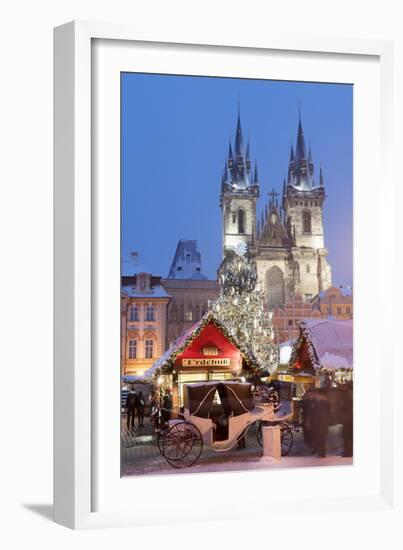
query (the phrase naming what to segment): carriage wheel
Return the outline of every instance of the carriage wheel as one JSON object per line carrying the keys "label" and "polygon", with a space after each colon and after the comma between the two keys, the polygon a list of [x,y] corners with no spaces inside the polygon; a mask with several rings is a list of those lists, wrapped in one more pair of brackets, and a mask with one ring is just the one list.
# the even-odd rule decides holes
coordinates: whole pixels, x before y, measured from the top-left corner
{"label": "carriage wheel", "polygon": [[199,430],[194,424],[184,421],[175,424],[168,429],[162,436],[159,441],[160,451],[168,463],[173,467],[177,468],[190,467],[199,459],[203,446],[203,441],[202,436]]}
{"label": "carriage wheel", "polygon": [[162,452],[163,446],[163,440],[169,430],[161,430],[157,435],[157,445],[159,450],[161,454],[163,454],[163,450]]}
{"label": "carriage wheel", "polygon": [[[282,456],[287,456],[292,448],[293,442],[293,435],[292,430],[288,423],[284,422],[280,422],[278,425],[280,426],[281,450]],[[257,429],[257,440],[260,445],[262,448],[263,444],[262,423],[260,423]]]}
{"label": "carriage wheel", "polygon": [[280,425],[281,435],[281,446],[282,456],[287,456],[289,453],[293,445],[293,434],[292,430],[290,426],[287,422],[282,422],[278,425]]}

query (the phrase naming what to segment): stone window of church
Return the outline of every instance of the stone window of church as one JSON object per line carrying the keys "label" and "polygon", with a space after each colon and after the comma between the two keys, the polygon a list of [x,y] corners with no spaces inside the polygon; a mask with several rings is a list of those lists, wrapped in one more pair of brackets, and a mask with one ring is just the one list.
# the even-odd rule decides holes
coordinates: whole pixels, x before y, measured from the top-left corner
{"label": "stone window of church", "polygon": [[283,276],[281,269],[276,266],[274,266],[268,270],[266,274],[266,279],[267,299],[269,308],[279,307],[283,305],[285,301],[284,281]]}
{"label": "stone window of church", "polygon": [[306,266],[306,273],[310,273],[310,266],[308,263]]}
{"label": "stone window of church", "polygon": [[303,214],[303,232],[309,234],[311,233],[311,215],[309,211],[304,211]]}
{"label": "stone window of church", "polygon": [[245,213],[243,209],[239,209],[238,214],[238,233],[242,234],[245,233]]}

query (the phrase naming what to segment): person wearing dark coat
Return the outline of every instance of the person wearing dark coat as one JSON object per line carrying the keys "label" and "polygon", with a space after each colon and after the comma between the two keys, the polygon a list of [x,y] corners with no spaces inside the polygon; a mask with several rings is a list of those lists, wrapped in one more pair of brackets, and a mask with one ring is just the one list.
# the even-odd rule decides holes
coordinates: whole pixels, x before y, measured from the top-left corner
{"label": "person wearing dark coat", "polygon": [[137,403],[138,424],[139,428],[144,426],[144,418],[145,404],[145,400],[142,391],[139,391]]}
{"label": "person wearing dark coat", "polygon": [[330,406],[329,401],[324,394],[315,400],[312,421],[312,426],[314,449],[316,452],[318,457],[323,458],[326,456],[326,442],[330,420]]}
{"label": "person wearing dark coat", "polygon": [[127,411],[127,429],[132,430],[134,426],[136,412],[138,405],[138,397],[136,391],[132,389],[129,393],[127,397],[125,406]]}
{"label": "person wearing dark coat", "polygon": [[352,383],[341,386],[340,390],[342,393],[343,400],[342,401],[342,416],[343,438],[343,451],[342,456],[347,457],[353,457],[353,394]]}
{"label": "person wearing dark coat", "polygon": [[163,398],[161,416],[163,424],[166,425],[169,421],[171,417],[172,401],[172,399],[169,390],[166,390]]}

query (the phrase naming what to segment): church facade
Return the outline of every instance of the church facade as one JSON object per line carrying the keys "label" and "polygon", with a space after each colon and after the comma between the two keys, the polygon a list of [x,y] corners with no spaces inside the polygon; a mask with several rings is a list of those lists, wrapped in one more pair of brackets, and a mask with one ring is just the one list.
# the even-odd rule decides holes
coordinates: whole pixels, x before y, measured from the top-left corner
{"label": "church facade", "polygon": [[327,259],[327,250],[324,243],[323,206],[326,197],[322,169],[317,180],[314,175],[314,166],[310,146],[307,150],[301,119],[299,119],[295,149],[291,147],[288,169],[288,176],[283,183],[281,201],[274,189],[269,195],[269,199],[258,216],[257,208],[260,195],[260,187],[257,166],[251,167],[249,144],[245,148],[239,112],[233,148],[230,141],[228,156],[225,163],[221,185],[220,204],[222,211],[223,228],[222,241],[224,258],[229,252],[242,243],[247,245],[248,253],[256,262],[259,286],[265,291],[266,305],[270,311],[294,300],[295,296],[301,296],[305,302],[310,302],[312,298],[332,285],[331,268]]}

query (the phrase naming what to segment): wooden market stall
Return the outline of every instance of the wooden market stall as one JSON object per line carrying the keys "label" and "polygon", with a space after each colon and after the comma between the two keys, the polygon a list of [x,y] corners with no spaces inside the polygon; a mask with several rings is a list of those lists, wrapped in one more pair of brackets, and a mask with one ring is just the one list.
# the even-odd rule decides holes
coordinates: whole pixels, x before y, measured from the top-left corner
{"label": "wooden market stall", "polygon": [[207,313],[196,323],[176,339],[171,346],[154,364],[144,375],[153,379],[157,385],[172,390],[173,409],[179,409],[183,404],[183,384],[191,382],[202,382],[214,380],[235,380],[246,379],[259,372],[258,362],[250,350],[241,346],[212,313]]}

